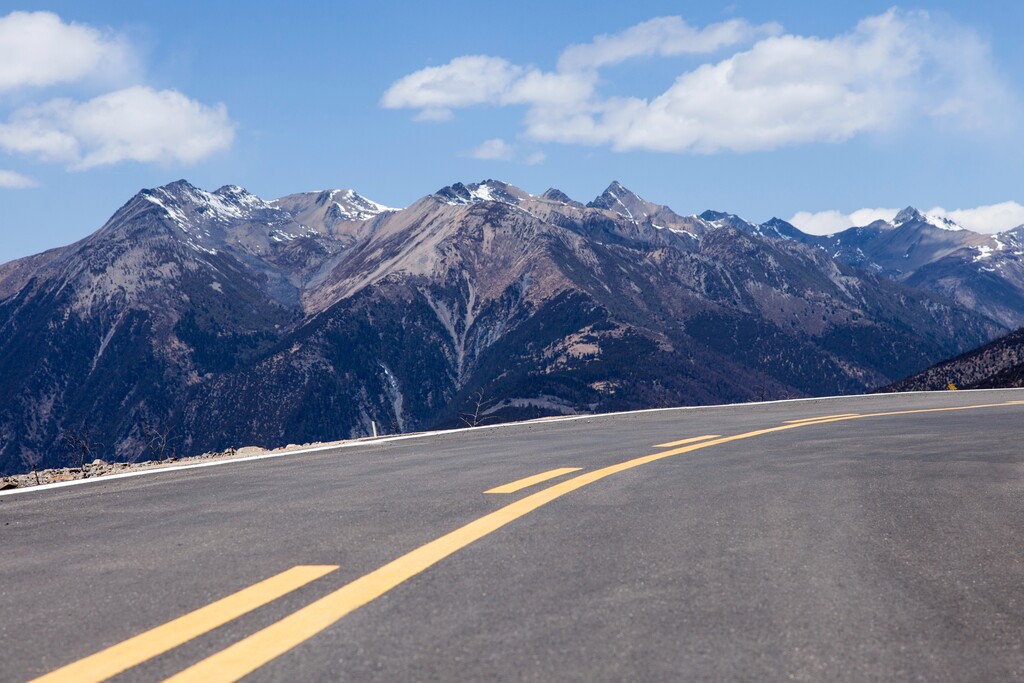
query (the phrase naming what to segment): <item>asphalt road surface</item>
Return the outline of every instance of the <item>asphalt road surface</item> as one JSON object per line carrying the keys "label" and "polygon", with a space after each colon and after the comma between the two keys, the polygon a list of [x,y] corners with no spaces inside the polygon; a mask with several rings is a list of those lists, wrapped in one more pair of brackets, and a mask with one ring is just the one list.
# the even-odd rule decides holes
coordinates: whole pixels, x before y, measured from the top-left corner
{"label": "asphalt road surface", "polygon": [[0,681],[401,681],[613,681],[846,680],[999,681],[1024,679],[1024,390],[878,396],[651,412],[505,426],[0,496]]}

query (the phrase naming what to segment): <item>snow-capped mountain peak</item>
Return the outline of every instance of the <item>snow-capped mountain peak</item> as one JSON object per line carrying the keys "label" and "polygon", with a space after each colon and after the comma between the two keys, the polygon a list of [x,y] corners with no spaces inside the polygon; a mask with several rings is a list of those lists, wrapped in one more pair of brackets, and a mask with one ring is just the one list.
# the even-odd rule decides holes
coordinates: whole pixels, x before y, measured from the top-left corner
{"label": "snow-capped mountain peak", "polygon": [[286,196],[268,202],[269,206],[289,212],[297,219],[301,219],[311,213],[325,214],[335,221],[365,221],[387,212],[392,212],[400,210],[378,203],[363,196],[350,189],[332,189],[300,193]]}
{"label": "snow-capped mountain peak", "polygon": [[490,179],[477,183],[472,183],[468,185],[458,182],[437,191],[433,196],[450,205],[465,205],[493,201],[514,205],[518,205],[521,200],[530,197],[527,193],[515,187],[500,181]]}
{"label": "snow-capped mountain peak", "polygon": [[184,225],[194,224],[199,216],[204,220],[212,220],[222,223],[228,223],[238,220],[250,218],[253,213],[270,209],[269,205],[261,199],[238,186],[228,185],[222,187],[214,192],[208,192],[192,185],[186,181],[181,180],[150,190],[145,190],[140,193],[143,198],[162,207],[175,222]]}
{"label": "snow-capped mountain peak", "polygon": [[746,232],[757,232],[758,226],[734,214],[711,210],[707,210],[700,214],[698,217],[714,228],[731,227]]}
{"label": "snow-capped mountain peak", "polygon": [[212,193],[197,187],[182,179],[160,187],[140,191],[138,198],[156,207],[159,215],[179,229],[186,244],[197,251],[213,254],[223,247],[230,234],[235,232],[239,239],[244,239],[243,234],[250,229],[243,227],[241,233],[236,233],[239,226],[259,225],[264,226],[279,226],[290,221],[288,215],[238,185],[225,185]]}
{"label": "snow-capped mountain peak", "polygon": [[352,190],[334,190],[326,191],[326,201],[332,202],[342,217],[352,220],[365,220],[375,217],[379,214],[399,210],[373,201],[360,195]]}
{"label": "snow-capped mountain peak", "polygon": [[967,229],[958,224],[954,221],[945,217],[932,214],[923,213],[913,207],[908,206],[897,214],[890,224],[893,228],[898,228],[904,225],[918,223],[926,224],[939,229],[950,231],[961,231]]}

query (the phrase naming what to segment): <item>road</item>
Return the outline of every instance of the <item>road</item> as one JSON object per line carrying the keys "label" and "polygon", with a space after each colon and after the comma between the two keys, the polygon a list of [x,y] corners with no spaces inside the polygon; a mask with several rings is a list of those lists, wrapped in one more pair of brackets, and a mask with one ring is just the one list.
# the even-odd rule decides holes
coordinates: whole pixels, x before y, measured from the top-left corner
{"label": "road", "polygon": [[1024,390],[891,395],[649,412],[505,426],[0,496],[0,681],[89,681],[540,681],[863,680],[984,681],[1024,679]]}

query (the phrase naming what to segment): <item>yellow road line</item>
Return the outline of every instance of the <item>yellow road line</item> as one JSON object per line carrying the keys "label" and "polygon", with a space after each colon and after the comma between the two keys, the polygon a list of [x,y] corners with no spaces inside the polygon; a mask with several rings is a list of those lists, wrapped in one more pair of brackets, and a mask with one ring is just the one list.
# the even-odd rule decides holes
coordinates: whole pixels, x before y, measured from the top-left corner
{"label": "yellow road line", "polygon": [[673,447],[719,437],[721,435],[704,435],[667,443],[657,444],[653,446],[656,448],[666,448]]}
{"label": "yellow road line", "polygon": [[572,472],[578,471],[582,468],[576,467],[566,467],[552,470],[514,481],[504,485],[485,491],[486,494],[499,494],[514,493],[521,490],[542,482],[550,480]]}
{"label": "yellow road line", "polygon": [[29,683],[98,683],[212,630],[307,584],[337,569],[335,565],[297,566],[194,611],[36,679]]}
{"label": "yellow road line", "polygon": [[794,424],[808,422],[816,422],[822,420],[828,420],[836,418],[846,418],[859,416],[859,414],[848,413],[850,414],[842,414],[822,416],[798,419],[785,421],[786,424]]}
{"label": "yellow road line", "polygon": [[326,629],[344,617],[463,548],[564,495],[612,475],[656,461],[705,448],[777,432],[828,422],[887,416],[988,408],[1009,405],[1004,403],[948,408],[926,409],[826,418],[810,423],[786,424],[688,445],[634,459],[582,474],[516,501],[422,546],[363,576],[277,622],[167,679],[164,683],[233,683]]}
{"label": "yellow road line", "polygon": [[[1022,400],[1001,403],[835,416],[788,424],[700,442],[626,461],[577,476],[520,499],[420,547],[371,572],[170,678],[167,683],[236,681],[331,626],[348,614],[465,547],[533,511],[571,492],[612,475],[656,461],[697,450],[772,433],[831,422],[879,417],[979,409],[1020,405]],[[99,682],[223,624],[333,570],[335,566],[297,567],[187,615],[30,682]],[[287,576],[294,580],[291,588],[278,584]],[[309,572],[301,581],[297,573]]]}

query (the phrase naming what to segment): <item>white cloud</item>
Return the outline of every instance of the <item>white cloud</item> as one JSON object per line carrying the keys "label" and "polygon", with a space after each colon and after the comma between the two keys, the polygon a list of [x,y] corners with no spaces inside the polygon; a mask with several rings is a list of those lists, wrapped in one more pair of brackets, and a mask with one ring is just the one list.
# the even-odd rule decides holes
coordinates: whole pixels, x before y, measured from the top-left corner
{"label": "white cloud", "polygon": [[971,209],[965,209],[947,210],[941,207],[932,208],[928,213],[934,215],[947,218],[954,221],[964,227],[979,232],[989,233],[998,232],[1014,228],[1024,224],[1024,206],[1015,201],[1007,201],[998,204],[982,206]]}
{"label": "white cloud", "polygon": [[[73,85],[79,93],[83,90],[102,93],[85,101],[54,96],[42,103],[29,104],[0,115],[0,149],[4,152],[28,156],[38,161],[64,164],[77,171],[124,162],[167,163],[192,163],[231,146],[235,128],[223,104],[205,105],[173,89],[158,90],[139,84],[142,69],[132,44],[120,35],[83,24],[65,21],[52,12],[13,12],[0,18],[0,93],[24,89]],[[25,93],[17,92],[17,100],[25,102]]]}
{"label": "white cloud", "polygon": [[[979,129],[998,124],[998,118],[1016,110],[1009,89],[998,76],[986,45],[970,28],[934,20],[926,13],[895,10],[865,19],[849,32],[828,38],[780,34],[777,25],[753,26],[739,19],[695,29],[676,16],[653,19],[611,36],[600,36],[588,44],[571,46],[563,52],[557,71],[547,72],[489,56],[461,56],[442,66],[423,69],[394,82],[381,100],[384,107],[420,109],[419,119],[441,120],[459,107],[525,105],[525,137],[538,141],[609,146],[617,150],[646,150],[682,153],[751,152],[810,142],[838,143],[865,133],[886,131],[928,120]],[[602,97],[597,91],[600,68],[635,57],[707,53],[753,40],[763,37],[748,48],[716,62],[708,62],[681,74],[667,90],[652,97]]]}
{"label": "white cloud", "polygon": [[454,116],[454,114],[451,109],[443,108],[430,108],[420,111],[414,118],[415,121],[423,121],[442,122],[451,120]]}
{"label": "white cloud", "polygon": [[90,78],[108,81],[126,77],[134,70],[137,60],[127,41],[116,35],[81,24],[63,22],[59,16],[50,12],[29,12],[17,11],[0,18],[0,92],[25,87],[38,87],[75,82]]}
{"label": "white cloud", "polygon": [[223,104],[208,106],[195,101],[174,90],[157,91],[143,86],[135,86],[102,95],[82,103],[66,99],[53,100],[41,106],[25,108],[16,112],[7,124],[0,124],[0,148],[35,157],[43,161],[62,162],[77,170],[125,162],[192,163],[230,147],[234,134],[234,127]]}
{"label": "white cloud", "polygon": [[[947,218],[970,230],[983,233],[994,233],[1014,228],[1024,224],[1024,206],[1014,200],[967,209],[947,210],[941,207],[932,208],[924,213],[933,216]],[[833,234],[847,228],[865,226],[877,220],[892,220],[899,211],[898,209],[878,208],[864,208],[847,214],[834,210],[815,212],[799,212],[790,219],[790,223],[807,233],[820,235]]]}
{"label": "white cloud", "polygon": [[430,121],[445,121],[451,119],[451,110],[455,108],[485,105],[528,105],[566,107],[585,100],[592,95],[594,80],[592,75],[545,73],[533,68],[520,67],[500,58],[479,55],[459,57],[444,65],[422,69],[398,80],[382,96],[381,105],[386,108],[412,108],[421,110],[415,119]]}
{"label": "white cloud", "polygon": [[500,102],[512,85],[521,77],[525,70],[501,58],[478,55],[459,57],[442,66],[426,68],[404,77],[392,85],[383,96],[381,103],[385,108],[415,108],[425,110],[447,110],[452,108]]}
{"label": "white cloud", "polygon": [[474,158],[482,160],[497,160],[510,161],[514,156],[514,148],[508,143],[500,138],[495,138],[484,142],[474,149],[471,155]]}
{"label": "white cloud", "polygon": [[592,96],[597,79],[595,74],[575,73],[545,73],[532,68],[513,83],[498,104],[526,104],[538,107],[550,107],[562,109],[571,109],[585,102]]}
{"label": "white cloud", "polygon": [[26,188],[37,187],[38,183],[32,178],[16,172],[8,170],[0,170],[0,188],[13,189],[22,189]]}
{"label": "white cloud", "polygon": [[796,214],[788,221],[807,234],[824,235],[833,234],[851,227],[865,226],[877,220],[892,220],[898,213],[899,209],[875,208],[865,208],[846,214],[833,210],[812,213],[803,211]]}
{"label": "white cloud", "polygon": [[41,106],[26,107],[15,112],[7,123],[0,125],[0,149],[33,157],[41,161],[71,163],[78,157],[79,145],[74,136],[54,125],[51,121],[56,118],[72,104],[69,100],[54,100],[49,103]]}
{"label": "white cloud", "polygon": [[698,29],[687,24],[680,16],[657,17],[636,25],[618,34],[597,36],[590,43],[571,46],[564,50],[558,62],[559,70],[566,71],[589,70],[620,63],[634,57],[668,56],[710,53],[738,44],[747,42],[760,35],[778,33],[782,28],[776,24],[754,26],[743,20],[735,19]]}
{"label": "white cloud", "polygon": [[528,165],[536,165],[542,163],[547,159],[544,151],[536,150],[529,153],[519,150],[512,144],[501,138],[494,138],[485,141],[471,151],[470,156],[479,160],[502,161],[514,161]]}

